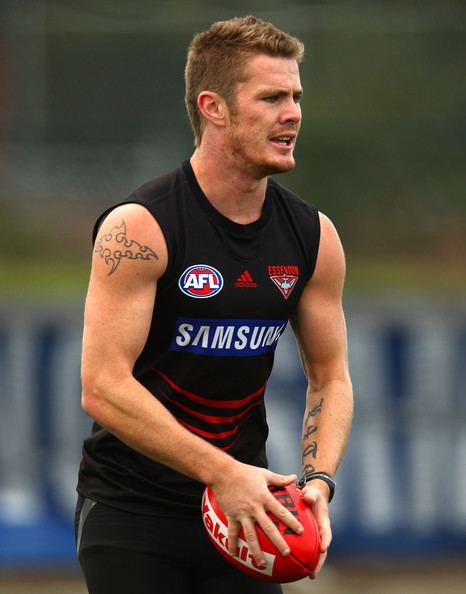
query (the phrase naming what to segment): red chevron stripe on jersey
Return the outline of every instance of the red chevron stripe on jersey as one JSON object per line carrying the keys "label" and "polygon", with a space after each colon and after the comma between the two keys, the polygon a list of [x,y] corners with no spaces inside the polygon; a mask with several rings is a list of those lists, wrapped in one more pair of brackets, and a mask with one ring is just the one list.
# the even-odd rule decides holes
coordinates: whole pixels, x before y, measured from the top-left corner
{"label": "red chevron stripe on jersey", "polygon": [[229,400],[219,401],[206,398],[184,389],[179,386],[159,370],[152,368],[152,370],[162,377],[176,392],[183,395],[200,404],[217,408],[237,408],[243,405],[257,397],[262,396],[266,386],[266,383],[256,391],[239,400]]}
{"label": "red chevron stripe on jersey", "polygon": [[235,427],[234,429],[220,433],[210,432],[202,430],[182,420],[178,419],[178,421],[195,433],[204,437],[208,439],[212,439],[217,440],[226,438],[236,434],[238,430],[238,427]]}
{"label": "red chevron stripe on jersey", "polygon": [[255,407],[261,404],[262,399],[252,403],[245,409],[239,413],[234,415],[228,416],[215,416],[203,414],[184,405],[162,392],[161,395],[179,408],[183,410],[191,415],[208,423],[216,424],[225,423],[231,423],[245,416],[245,414]]}
{"label": "red chevron stripe on jersey", "polygon": [[[208,432],[204,432],[190,425],[189,424],[178,419],[181,424],[193,432],[206,439],[210,440],[213,439],[209,436]],[[231,442],[226,445],[220,446],[222,445],[214,444],[220,449],[224,451],[229,451],[238,440],[241,434],[239,432]]]}
{"label": "red chevron stripe on jersey", "polygon": [[165,400],[169,409],[179,422],[194,433],[210,441],[215,441],[215,445],[224,450],[229,450],[235,443],[240,433],[240,429],[243,424],[253,413],[253,409],[262,405],[265,386],[241,399],[235,400],[220,401],[203,397],[182,388],[160,371],[153,369],[159,376],[163,378],[176,394],[167,394],[164,390],[158,393]]}

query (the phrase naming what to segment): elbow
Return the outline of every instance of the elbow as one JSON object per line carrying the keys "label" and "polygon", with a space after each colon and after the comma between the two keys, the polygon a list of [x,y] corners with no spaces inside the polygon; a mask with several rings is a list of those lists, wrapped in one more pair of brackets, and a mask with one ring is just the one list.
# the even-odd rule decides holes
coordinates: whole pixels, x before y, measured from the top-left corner
{"label": "elbow", "polygon": [[84,411],[97,422],[101,422],[105,405],[108,400],[108,395],[110,390],[108,384],[100,374],[89,374],[83,373],[82,382],[82,387],[81,406]]}

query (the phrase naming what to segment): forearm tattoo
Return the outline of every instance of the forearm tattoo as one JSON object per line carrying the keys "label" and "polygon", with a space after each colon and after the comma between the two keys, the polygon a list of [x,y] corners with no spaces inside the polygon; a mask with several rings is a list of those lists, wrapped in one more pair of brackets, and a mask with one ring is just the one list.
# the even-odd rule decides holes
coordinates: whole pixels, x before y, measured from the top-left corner
{"label": "forearm tattoo", "polygon": [[[104,259],[105,263],[110,265],[110,270],[107,275],[108,276],[115,272],[121,260],[124,258],[136,260],[148,260],[152,258],[159,259],[156,253],[147,246],[143,245],[136,241],[127,238],[125,221],[123,219],[121,224],[112,228],[107,234],[102,235],[96,243],[94,251],[100,255]],[[122,246],[119,250],[109,246],[113,239]]]}
{"label": "forearm tattoo", "polygon": [[309,456],[314,460],[317,458],[318,444],[316,440],[313,440],[309,443],[304,445],[310,438],[318,429],[316,422],[317,415],[321,412],[323,404],[323,397],[319,403],[310,410],[307,415],[304,424],[302,439],[303,443],[302,458],[303,470],[303,474],[316,471],[313,464],[306,460]]}

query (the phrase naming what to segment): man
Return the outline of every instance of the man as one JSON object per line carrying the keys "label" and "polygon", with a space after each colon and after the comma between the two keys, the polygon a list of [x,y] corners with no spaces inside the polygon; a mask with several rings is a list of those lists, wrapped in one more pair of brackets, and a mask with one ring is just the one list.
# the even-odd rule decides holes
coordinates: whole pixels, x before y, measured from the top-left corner
{"label": "man", "polygon": [[291,513],[271,496],[268,485],[283,486],[297,480],[295,475],[282,476],[266,469],[265,441],[268,433],[264,404],[264,393],[278,339],[289,319],[292,323],[309,383],[303,428],[301,492],[317,518],[322,540],[320,570],[331,539],[327,505],[334,488],[333,477],[345,450],[351,420],[352,398],[347,366],[345,326],[341,303],[345,258],[336,231],[328,219],[268,176],[294,168],[293,152],[301,122],[299,65],[304,49],[298,40],[253,16],[213,24],[210,30],[195,36],[189,50],[186,71],[186,102],[197,145],[192,158],[174,171],[144,185],[124,203],[108,209],[96,223],[92,271],[86,305],[82,368],[83,408],[95,421],[92,436],[85,441],[78,485],[77,528],[78,553],[90,593],[271,593],[281,591],[278,585],[259,582],[238,571],[219,556],[208,541],[200,518],[200,499],[205,485],[210,485],[228,519],[229,551],[235,556],[241,527],[257,564],[266,563],[257,541],[256,524],[260,525],[282,554],[288,554],[287,545],[266,512],[279,516],[292,531],[303,530]]}

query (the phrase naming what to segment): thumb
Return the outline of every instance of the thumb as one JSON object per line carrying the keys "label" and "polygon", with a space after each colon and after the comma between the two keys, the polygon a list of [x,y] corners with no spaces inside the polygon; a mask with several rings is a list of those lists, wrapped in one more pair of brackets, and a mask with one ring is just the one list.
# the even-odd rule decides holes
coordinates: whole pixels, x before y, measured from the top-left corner
{"label": "thumb", "polygon": [[297,480],[297,475],[293,474],[288,475],[284,475],[268,471],[267,480],[269,485],[280,486],[285,486],[291,484]]}

